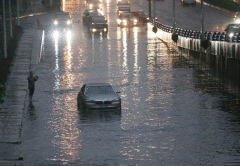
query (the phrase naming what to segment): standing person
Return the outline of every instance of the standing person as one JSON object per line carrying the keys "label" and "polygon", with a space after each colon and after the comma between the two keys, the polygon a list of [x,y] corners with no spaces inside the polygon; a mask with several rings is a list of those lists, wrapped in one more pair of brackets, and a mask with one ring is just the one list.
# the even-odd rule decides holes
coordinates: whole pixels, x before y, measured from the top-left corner
{"label": "standing person", "polygon": [[38,76],[33,76],[33,72],[31,70],[30,75],[27,79],[28,81],[29,97],[29,100],[32,101],[32,97],[34,93],[35,85],[36,80],[37,82]]}

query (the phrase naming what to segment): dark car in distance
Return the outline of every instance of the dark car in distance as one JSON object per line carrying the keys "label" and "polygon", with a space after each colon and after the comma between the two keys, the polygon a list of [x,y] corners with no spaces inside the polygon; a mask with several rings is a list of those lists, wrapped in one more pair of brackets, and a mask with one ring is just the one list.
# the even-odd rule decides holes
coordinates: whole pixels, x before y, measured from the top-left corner
{"label": "dark car in distance", "polygon": [[122,27],[131,26],[136,26],[138,25],[138,21],[137,17],[132,14],[134,13],[125,12],[127,13],[121,13],[118,17],[117,21],[117,25]]}
{"label": "dark car in distance", "polygon": [[130,12],[135,16],[136,16],[139,21],[139,23],[147,23],[149,20],[149,15],[144,11],[132,11],[134,12]]}
{"label": "dark car in distance", "polygon": [[92,10],[87,11],[89,12],[84,12],[83,15],[82,20],[83,18],[83,24],[87,24],[90,20],[90,17],[95,16],[102,16],[99,12]]}
{"label": "dark car in distance", "polygon": [[92,16],[92,18],[91,16],[86,24],[87,25],[89,30],[92,32],[100,31],[105,32],[109,31],[108,30],[108,25],[107,21],[104,16]]}
{"label": "dark car in distance", "polygon": [[53,19],[53,24],[54,28],[72,28],[72,19],[70,14],[66,12],[60,12],[58,13],[57,13]]}
{"label": "dark car in distance", "polygon": [[121,110],[121,99],[118,94],[121,92],[116,92],[110,83],[87,83],[82,86],[80,92],[78,93],[77,100],[78,108],[84,111],[89,110],[114,110]]}

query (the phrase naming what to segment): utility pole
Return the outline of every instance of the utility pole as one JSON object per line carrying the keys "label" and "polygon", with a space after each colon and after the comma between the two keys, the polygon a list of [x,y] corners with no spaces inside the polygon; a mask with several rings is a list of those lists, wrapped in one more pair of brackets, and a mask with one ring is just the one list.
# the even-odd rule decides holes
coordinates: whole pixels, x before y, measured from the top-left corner
{"label": "utility pole", "polygon": [[175,0],[173,0],[173,33],[175,33],[175,27],[176,29],[175,25],[176,27],[175,14]]}
{"label": "utility pole", "polygon": [[201,17],[202,25],[202,29],[201,27],[203,38],[204,36],[204,19],[203,6],[203,0],[201,0]]}
{"label": "utility pole", "polygon": [[20,26],[19,13],[19,1],[17,0],[17,25]]}
{"label": "utility pole", "polygon": [[36,0],[34,0],[34,16],[36,20],[36,2],[35,4]]}
{"label": "utility pole", "polygon": [[153,22],[154,20],[153,25],[154,26],[152,30],[153,30],[154,33],[158,32],[157,31],[157,27],[154,25],[156,25],[155,22],[156,22],[155,17],[155,0],[153,0],[154,9],[153,7],[154,10],[153,15]]}
{"label": "utility pole", "polygon": [[7,58],[7,49],[6,34],[6,25],[5,10],[5,0],[2,0],[3,6],[3,23],[4,37],[4,57]]}
{"label": "utility pole", "polygon": [[151,18],[151,0],[147,0],[149,1],[149,21]]}
{"label": "utility pole", "polygon": [[10,17],[9,15],[10,21],[10,33],[11,39],[13,35],[12,28],[12,22],[11,9],[11,0],[9,0],[9,13]]}
{"label": "utility pole", "polygon": [[176,42],[178,41],[178,36],[175,31],[176,27],[175,14],[175,0],[173,0],[173,28],[172,39],[175,43]]}

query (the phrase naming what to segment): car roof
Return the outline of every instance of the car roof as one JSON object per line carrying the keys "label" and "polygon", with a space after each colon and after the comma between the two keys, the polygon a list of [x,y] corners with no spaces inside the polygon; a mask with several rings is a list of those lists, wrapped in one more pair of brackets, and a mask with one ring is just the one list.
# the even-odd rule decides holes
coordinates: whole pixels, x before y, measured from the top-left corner
{"label": "car roof", "polygon": [[122,16],[124,16],[132,15],[134,14],[129,12],[125,12],[120,14]]}
{"label": "car roof", "polygon": [[91,12],[90,11],[89,16],[102,16],[100,13],[96,12]]}
{"label": "car roof", "polygon": [[111,86],[111,84],[109,83],[86,83],[86,86]]}
{"label": "car roof", "polygon": [[57,13],[57,15],[70,15],[70,13],[66,12],[61,12]]}

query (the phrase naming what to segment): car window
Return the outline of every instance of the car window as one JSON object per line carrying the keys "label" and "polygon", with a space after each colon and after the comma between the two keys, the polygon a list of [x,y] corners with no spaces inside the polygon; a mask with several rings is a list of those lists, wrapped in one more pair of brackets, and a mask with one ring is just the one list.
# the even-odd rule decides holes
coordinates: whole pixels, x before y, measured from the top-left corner
{"label": "car window", "polygon": [[60,20],[66,20],[70,19],[70,16],[68,15],[57,15],[57,19]]}
{"label": "car window", "polygon": [[100,14],[96,12],[92,12],[88,14],[91,16],[99,16]]}
{"label": "car window", "polygon": [[88,86],[87,88],[86,86],[85,94],[108,94],[115,93],[112,87],[110,86]]}
{"label": "car window", "polygon": [[92,17],[92,21],[97,21],[101,22],[105,21],[105,18],[103,17]]}
{"label": "car window", "polygon": [[135,16],[131,13],[123,13],[122,12],[121,17],[133,17]]}

